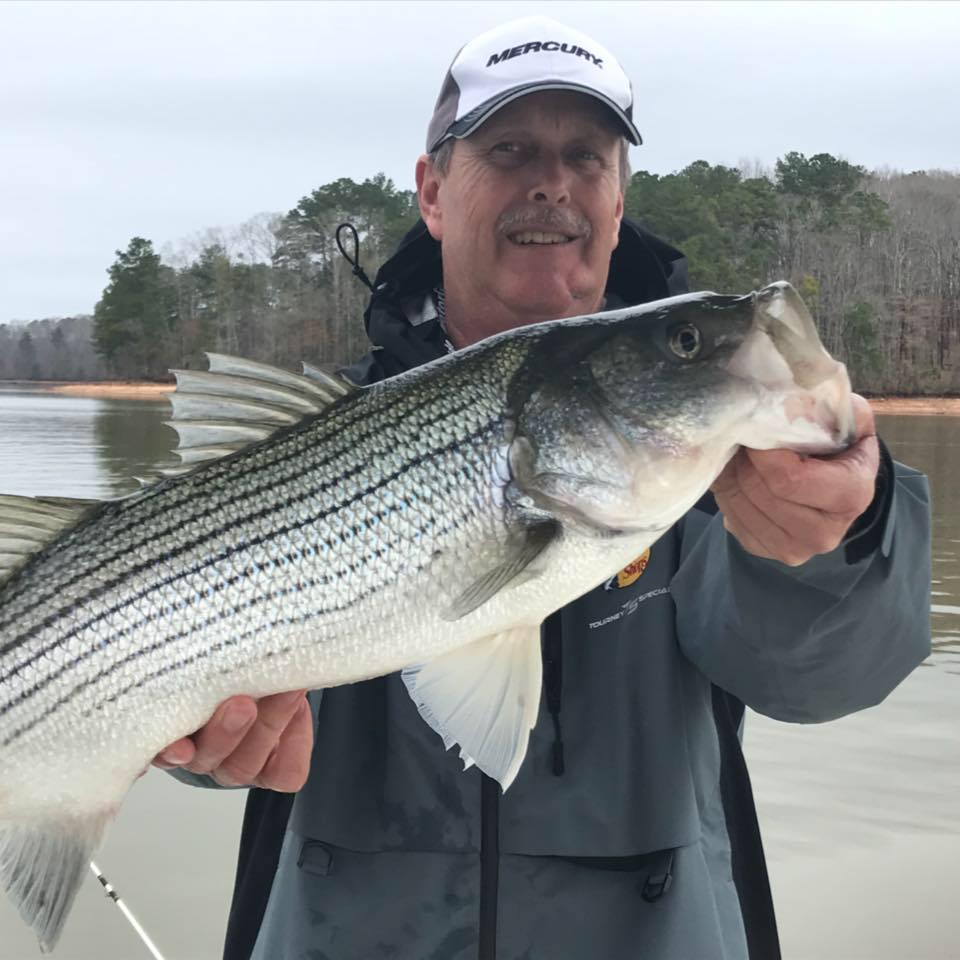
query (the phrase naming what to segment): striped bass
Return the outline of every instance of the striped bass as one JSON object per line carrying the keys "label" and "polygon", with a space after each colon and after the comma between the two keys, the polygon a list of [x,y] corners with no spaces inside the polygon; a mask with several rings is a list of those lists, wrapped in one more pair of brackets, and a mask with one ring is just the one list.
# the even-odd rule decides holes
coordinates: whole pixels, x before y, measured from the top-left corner
{"label": "striped bass", "polygon": [[162,747],[198,729],[226,697],[338,685],[400,671],[423,719],[450,745],[507,789],[523,762],[542,687],[539,627],[546,616],[617,573],[694,505],[740,445],[831,453],[855,438],[847,371],[825,352],[799,295],[783,282],[743,297],[698,294],[512,330],[367,389],[357,389],[308,368],[303,375],[211,354],[211,372],[179,372],[173,406],[183,468],[124,499],[102,502],[0,497],[0,881],[47,951],[54,947],[91,854],[133,782]]}

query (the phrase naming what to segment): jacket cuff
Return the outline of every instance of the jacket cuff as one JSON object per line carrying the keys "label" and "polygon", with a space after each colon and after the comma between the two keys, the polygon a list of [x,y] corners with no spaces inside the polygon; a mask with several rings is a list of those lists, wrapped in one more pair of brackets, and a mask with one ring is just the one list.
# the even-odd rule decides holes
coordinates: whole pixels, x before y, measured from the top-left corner
{"label": "jacket cuff", "polygon": [[239,787],[225,787],[209,775],[195,774],[182,768],[173,768],[163,771],[175,779],[191,786],[204,788],[225,790],[240,789],[247,789],[246,785]]}
{"label": "jacket cuff", "polygon": [[882,546],[885,530],[889,521],[894,493],[894,466],[892,457],[884,441],[878,436],[880,459],[873,500],[863,514],[854,521],[842,542],[846,563],[852,565],[868,557]]}

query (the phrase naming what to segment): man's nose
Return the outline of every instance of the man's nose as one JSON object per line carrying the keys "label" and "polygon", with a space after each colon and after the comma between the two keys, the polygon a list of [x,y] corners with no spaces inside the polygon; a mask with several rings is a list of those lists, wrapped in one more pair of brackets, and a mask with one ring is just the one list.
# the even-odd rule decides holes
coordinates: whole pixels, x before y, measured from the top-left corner
{"label": "man's nose", "polygon": [[570,198],[569,172],[561,158],[545,156],[540,158],[534,166],[533,177],[528,193],[528,200],[535,203],[563,204],[569,202]]}

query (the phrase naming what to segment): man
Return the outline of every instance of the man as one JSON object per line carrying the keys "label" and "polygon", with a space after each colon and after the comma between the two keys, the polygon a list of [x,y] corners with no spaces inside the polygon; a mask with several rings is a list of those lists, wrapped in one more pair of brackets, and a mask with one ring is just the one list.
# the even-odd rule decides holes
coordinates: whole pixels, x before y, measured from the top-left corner
{"label": "man", "polygon": [[[868,405],[857,398],[859,441],[838,457],[805,459],[785,451],[741,451],[700,504],[619,576],[550,617],[543,628],[544,693],[526,759],[508,794],[476,770],[466,771],[421,719],[397,676],[314,693],[228,701],[194,738],[172,745],[159,760],[185,779],[260,787],[249,799],[226,955],[262,958],[608,958],[772,960],[779,952],[751,793],[737,737],[744,704],[786,721],[823,721],[880,701],[928,653],[929,521],[924,478],[893,463],[878,444]],[[494,333],[524,324],[661,298],[686,289],[682,254],[622,218],[627,142],[638,144],[630,85],[615,59],[595,41],[551,20],[532,18],[505,25],[473,40],[457,54],[443,85],[415,173],[422,220],[381,270],[366,318],[375,350],[346,373],[362,383],[382,379]]]}

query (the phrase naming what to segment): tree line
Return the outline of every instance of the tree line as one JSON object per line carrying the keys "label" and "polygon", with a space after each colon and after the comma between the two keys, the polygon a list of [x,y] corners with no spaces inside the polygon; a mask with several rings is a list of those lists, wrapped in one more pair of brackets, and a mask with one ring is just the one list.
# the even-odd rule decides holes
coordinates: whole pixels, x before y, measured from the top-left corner
{"label": "tree line", "polygon": [[49,380],[82,381],[99,380],[111,376],[112,372],[103,358],[97,353],[93,337],[93,318],[90,314],[72,317],[37,320],[24,324],[0,324],[0,380]]}
{"label": "tree line", "polygon": [[[741,293],[778,279],[789,279],[801,292],[815,318],[827,349],[848,364],[856,389],[869,393],[958,393],[960,385],[960,175],[946,172],[874,172],[825,153],[808,157],[794,151],[779,159],[772,170],[694,163],[674,174],[633,173],[625,195],[625,213],[684,251],[689,260],[691,288]],[[204,351],[232,353],[295,369],[301,359],[330,368],[349,362],[368,349],[362,318],[369,292],[337,249],[334,232],[346,220],[358,230],[363,267],[372,278],[417,218],[416,197],[381,174],[359,183],[345,177],[314,190],[285,215],[262,215],[233,230],[212,230],[160,255],[148,239],[135,236],[108,269],[108,283],[91,316],[0,326],[0,378],[85,380],[103,377],[165,379],[170,367],[205,368]]]}

